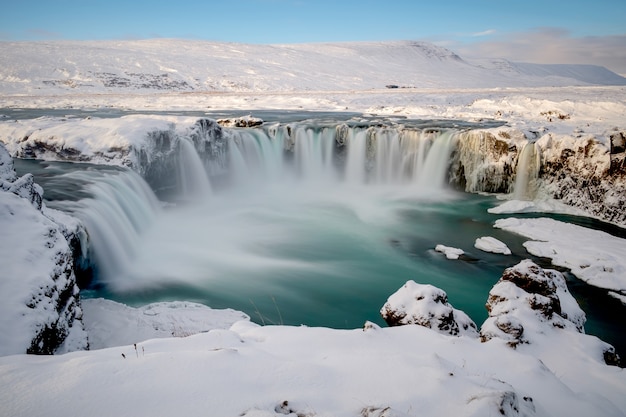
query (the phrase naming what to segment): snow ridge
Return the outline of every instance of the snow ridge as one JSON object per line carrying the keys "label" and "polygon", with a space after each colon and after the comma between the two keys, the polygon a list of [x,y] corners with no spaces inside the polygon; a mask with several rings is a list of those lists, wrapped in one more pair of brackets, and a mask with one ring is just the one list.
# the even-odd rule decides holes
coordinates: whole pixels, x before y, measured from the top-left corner
{"label": "snow ridge", "polygon": [[386,87],[449,88],[484,88],[524,86],[528,87],[586,85],[626,85],[626,79],[602,67],[574,65],[550,65],[507,63],[474,63],[467,61],[448,49],[425,42],[407,41],[266,45],[255,45],[169,39],[153,39],[136,41],[88,41],[0,42],[0,54],[5,58],[0,65],[0,92],[7,94],[41,94],[180,91],[247,92],[272,91],[322,91],[379,89]]}

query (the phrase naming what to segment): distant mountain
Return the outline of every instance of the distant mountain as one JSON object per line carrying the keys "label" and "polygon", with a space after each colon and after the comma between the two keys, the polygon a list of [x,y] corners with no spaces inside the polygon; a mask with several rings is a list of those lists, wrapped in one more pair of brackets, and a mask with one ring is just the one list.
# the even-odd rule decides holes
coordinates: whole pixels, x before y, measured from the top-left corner
{"label": "distant mountain", "polygon": [[135,41],[106,41],[0,42],[0,94],[113,93],[163,91],[252,92],[321,90],[333,91],[412,87],[421,88],[473,88],[590,85],[626,85],[626,79],[602,67],[589,65],[545,65],[509,62],[504,60],[465,60],[450,50],[429,43],[410,41],[271,45],[259,45],[180,40],[155,39]]}

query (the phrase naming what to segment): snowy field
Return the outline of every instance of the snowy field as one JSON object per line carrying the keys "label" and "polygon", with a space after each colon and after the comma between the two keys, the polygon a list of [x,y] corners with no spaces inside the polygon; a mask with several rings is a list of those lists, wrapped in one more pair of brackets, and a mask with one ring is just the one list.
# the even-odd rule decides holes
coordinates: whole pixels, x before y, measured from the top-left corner
{"label": "snowy field", "polygon": [[[288,326],[257,326],[243,314],[230,310],[218,311],[187,302],[152,305],[136,309],[102,300],[89,300],[80,311],[94,350],[47,356],[16,354],[0,357],[0,416],[124,415],[143,416],[175,415],[246,416],[343,416],[388,417],[435,415],[464,416],[626,416],[626,374],[621,367],[605,365],[606,343],[577,331],[579,308],[565,289],[558,293],[563,312],[548,319],[531,307],[546,300],[504,285],[493,293],[494,299],[510,300],[498,310],[509,322],[494,325],[495,315],[482,325],[484,332],[517,329],[522,341],[514,347],[506,337],[481,341],[477,335],[454,336],[416,325],[385,328],[365,323],[363,329],[345,330]],[[21,109],[123,110],[140,112],[221,112],[254,116],[257,110],[353,112],[395,118],[480,120],[493,119],[507,123],[501,129],[515,135],[571,140],[586,136],[606,144],[609,132],[626,129],[626,89],[623,79],[597,68],[567,67],[566,72],[499,61],[468,62],[442,48],[414,43],[289,46],[260,46],[169,41],[143,43],[82,45],[84,54],[73,43],[36,44],[20,49],[20,44],[0,43],[0,54],[14,58],[0,67],[0,139],[11,154],[25,136],[63,142],[87,155],[101,155],[103,149],[138,145],[142,139],[133,132],[190,122],[188,115],[129,115],[122,119],[93,118],[81,120],[45,117],[33,120],[14,120]],[[505,202],[500,212],[512,215],[494,225],[529,238],[525,246],[529,253],[547,258],[592,285],[609,289],[626,303],[626,239],[550,219],[516,219],[514,213],[534,210],[579,212],[553,201]],[[10,276],[23,274],[37,286],[37,268],[46,268],[67,245],[28,248],[28,242],[48,233],[60,234],[47,218],[61,215],[38,211],[11,193],[0,192],[0,225],[3,236],[0,247],[1,276],[3,335],[12,331],[11,322],[28,310],[11,299]],[[507,246],[486,236],[476,243],[476,249],[507,254]],[[0,190],[11,190],[17,180],[2,170],[8,162],[0,160]],[[454,262],[467,250],[442,246],[437,248]],[[12,353],[13,345],[4,339],[3,351]],[[600,78],[618,86],[592,84]],[[117,54],[118,64],[108,64],[109,55]],[[214,58],[199,57],[210,47]],[[363,56],[374,57],[360,67]]]}

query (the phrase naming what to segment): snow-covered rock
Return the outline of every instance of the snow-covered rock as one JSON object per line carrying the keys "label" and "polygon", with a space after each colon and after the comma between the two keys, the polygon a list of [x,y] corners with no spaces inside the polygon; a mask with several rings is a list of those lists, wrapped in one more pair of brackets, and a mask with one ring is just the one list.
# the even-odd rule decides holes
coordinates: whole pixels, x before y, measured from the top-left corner
{"label": "snow-covered rock", "polygon": [[411,280],[405,283],[401,288],[389,297],[380,312],[384,320],[391,326],[396,326],[412,324],[423,326],[443,334],[458,336],[464,335],[477,338],[477,326],[465,313],[452,307],[448,302],[447,294],[443,290],[427,284],[419,284]]}
{"label": "snow-covered rock", "polygon": [[493,237],[489,236],[485,236],[476,239],[474,246],[482,251],[500,254],[510,255],[511,251],[506,244]]}
{"label": "snow-covered rock", "polygon": [[[223,170],[225,163],[226,141],[221,127],[212,119],[176,116],[152,115],[131,115],[117,118],[90,118],[67,117],[59,118],[49,117],[0,123],[0,143],[4,143],[11,155],[15,157],[92,163],[130,167],[144,177],[150,184],[160,187],[168,187],[175,186],[176,174],[181,165],[179,143],[182,139],[191,141],[200,157],[209,163],[209,168],[214,171]],[[28,176],[24,176],[23,182],[28,181]]]}
{"label": "snow-covered rock", "polygon": [[609,137],[616,132],[607,132],[602,142],[593,137],[585,136],[578,138],[568,136],[549,134],[543,136],[536,142],[541,150],[541,185],[550,196],[572,206],[580,208],[590,215],[621,225],[626,225],[626,171],[623,166],[612,165],[612,156],[608,145]]}
{"label": "snow-covered rock", "polygon": [[226,127],[253,127],[262,125],[264,123],[263,119],[255,117],[249,116],[245,116],[233,118],[227,118],[219,119],[215,122],[221,126]]}
{"label": "snow-covered rock", "polygon": [[68,220],[68,224],[59,224],[66,216],[42,206],[42,189],[34,183],[31,174],[18,178],[13,170],[12,161],[6,149],[0,143],[0,228],[2,235],[0,242],[0,304],[2,319],[0,323],[0,355],[23,353],[50,354],[56,351],[74,350],[87,347],[87,340],[81,320],[82,314],[74,269],[78,224]]}
{"label": "snow-covered rock", "polygon": [[513,193],[522,147],[531,139],[536,141],[537,158],[540,162],[538,178],[534,179],[534,193],[547,198],[551,198],[578,209],[588,215],[620,225],[626,225],[626,175],[623,159],[616,158],[624,153],[619,147],[610,148],[611,138],[621,135],[620,131],[609,130],[600,137],[583,134],[574,130],[565,134],[534,132],[522,132],[516,129],[496,129],[468,131],[460,134],[457,147],[452,158],[450,182],[469,192]]}
{"label": "snow-covered rock", "polygon": [[[516,347],[522,344],[531,344],[541,338],[560,337],[553,332],[584,333],[585,315],[569,292],[563,275],[556,270],[543,269],[529,260],[523,260],[518,264],[505,270],[501,278],[491,290],[486,305],[489,316],[480,328],[480,337],[483,342],[496,338],[503,339],[510,347]],[[618,364],[619,360],[613,347],[591,336],[587,336],[595,340],[597,349],[601,349],[605,361],[610,364]]]}

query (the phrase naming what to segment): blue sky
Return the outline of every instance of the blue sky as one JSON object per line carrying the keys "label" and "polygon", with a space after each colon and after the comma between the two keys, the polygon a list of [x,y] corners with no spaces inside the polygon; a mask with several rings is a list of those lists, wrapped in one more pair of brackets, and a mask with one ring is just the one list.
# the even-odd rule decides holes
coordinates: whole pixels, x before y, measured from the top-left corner
{"label": "blue sky", "polygon": [[599,63],[626,74],[626,0],[576,0],[562,1],[530,0],[457,0],[453,1],[385,0],[228,0],[215,1],[167,0],[106,0],[19,0],[0,6],[0,39],[5,41],[70,39],[77,40],[134,39],[162,37],[250,43],[285,43],[390,40],[410,39],[431,41],[450,48],[462,54],[492,56],[537,62],[550,61],[565,63],[585,61],[580,63]]}

